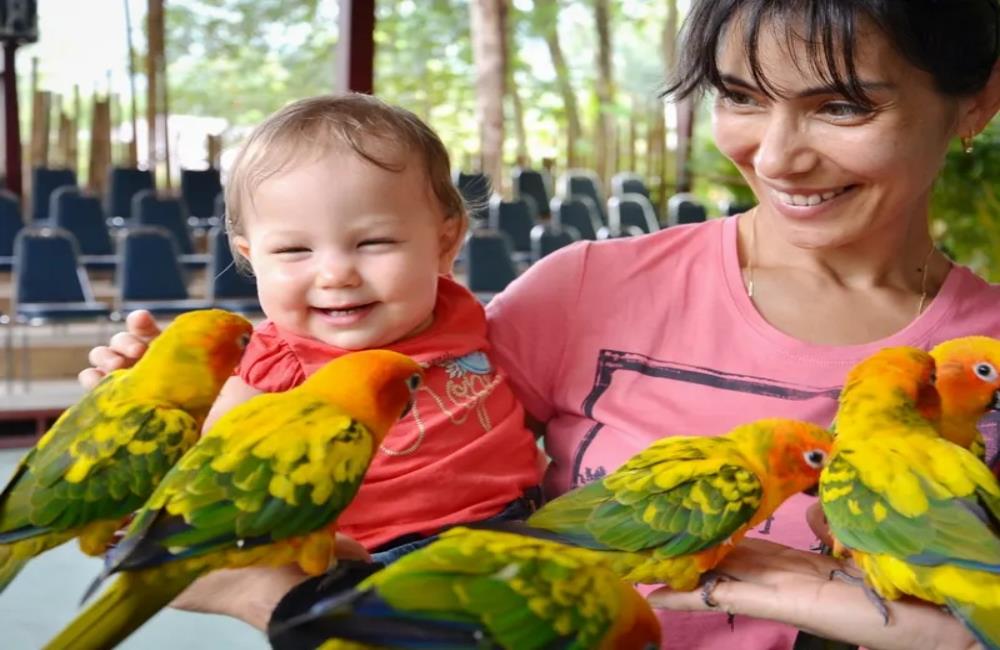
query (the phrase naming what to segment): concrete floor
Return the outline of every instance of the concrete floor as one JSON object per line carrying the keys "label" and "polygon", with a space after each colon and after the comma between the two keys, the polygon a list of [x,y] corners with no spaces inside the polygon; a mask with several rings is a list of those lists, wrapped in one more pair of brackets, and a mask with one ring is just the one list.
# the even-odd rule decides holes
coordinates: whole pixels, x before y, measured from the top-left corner
{"label": "concrete floor", "polygon": [[[5,650],[37,650],[77,613],[80,598],[100,569],[100,559],[84,556],[73,541],[48,552],[31,562],[0,596],[0,646]],[[263,634],[240,622],[224,617],[165,610],[153,618],[119,647],[128,650],[174,650],[178,648],[216,650],[262,650],[270,647]],[[5,485],[24,450],[0,450],[0,486]]]}

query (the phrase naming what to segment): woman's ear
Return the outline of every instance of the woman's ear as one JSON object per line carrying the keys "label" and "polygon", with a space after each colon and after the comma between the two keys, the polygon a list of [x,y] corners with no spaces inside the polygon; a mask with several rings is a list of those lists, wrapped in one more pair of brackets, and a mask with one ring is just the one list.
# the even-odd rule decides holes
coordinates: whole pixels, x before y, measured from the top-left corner
{"label": "woman's ear", "polygon": [[985,87],[977,93],[964,100],[957,135],[964,137],[977,135],[983,131],[1000,109],[1000,59],[994,66]]}
{"label": "woman's ear", "polygon": [[453,215],[444,218],[440,231],[439,244],[439,274],[448,275],[452,274],[454,262],[464,242],[468,226],[464,215]]}

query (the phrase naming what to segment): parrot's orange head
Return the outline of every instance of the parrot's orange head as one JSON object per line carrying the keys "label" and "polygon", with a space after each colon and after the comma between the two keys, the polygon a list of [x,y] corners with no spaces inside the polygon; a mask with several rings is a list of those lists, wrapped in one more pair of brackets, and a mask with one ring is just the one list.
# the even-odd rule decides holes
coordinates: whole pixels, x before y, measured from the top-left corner
{"label": "parrot's orange head", "polygon": [[[250,322],[236,314],[218,309],[209,309],[186,312],[176,317],[150,345],[150,349],[140,362],[150,359],[149,363],[159,363],[165,358],[173,362],[181,361],[193,355],[199,356],[195,363],[188,366],[200,374],[204,373],[204,368],[208,368],[214,381],[215,394],[219,391],[240,360],[250,338],[253,328]],[[172,368],[185,368],[185,364],[173,363]],[[180,384],[185,382],[184,378],[174,377]]]}
{"label": "parrot's orange head", "polygon": [[423,375],[421,366],[409,357],[392,351],[372,349],[353,352],[339,357],[329,362],[307,379],[300,388],[337,406],[367,427],[380,443],[392,426],[412,407],[415,391],[419,388]]}
{"label": "parrot's orange head", "polygon": [[823,427],[802,421],[776,418],[761,420],[741,428],[747,430],[741,437],[756,439],[753,444],[759,448],[754,455],[763,456],[769,478],[780,488],[783,499],[800,492],[813,490],[818,483],[821,472],[826,465],[830,456],[834,438],[832,433]]}
{"label": "parrot's orange head", "polygon": [[845,404],[853,399],[875,400],[884,405],[888,406],[901,400],[914,407],[929,421],[937,421],[940,416],[940,400],[934,385],[936,361],[926,352],[914,347],[900,346],[883,349],[862,360],[849,371],[841,397],[841,403]]}
{"label": "parrot's orange head", "polygon": [[930,352],[937,365],[935,384],[941,399],[942,414],[950,418],[977,420],[990,410],[1000,410],[1000,340],[984,336],[971,336],[942,342]]}

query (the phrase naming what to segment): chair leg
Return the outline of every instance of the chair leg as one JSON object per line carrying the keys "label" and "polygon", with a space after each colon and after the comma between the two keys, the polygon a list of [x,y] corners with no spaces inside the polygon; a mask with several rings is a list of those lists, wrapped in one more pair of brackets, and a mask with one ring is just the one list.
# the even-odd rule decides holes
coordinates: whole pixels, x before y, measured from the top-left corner
{"label": "chair leg", "polygon": [[30,347],[28,337],[28,333],[29,327],[24,327],[22,334],[22,371],[23,387],[26,392],[30,390],[31,380],[31,374]]}
{"label": "chair leg", "polygon": [[8,319],[5,323],[5,384],[7,393],[12,394],[14,390],[15,374],[15,370],[16,366],[14,356],[14,331],[15,325],[13,319]]}

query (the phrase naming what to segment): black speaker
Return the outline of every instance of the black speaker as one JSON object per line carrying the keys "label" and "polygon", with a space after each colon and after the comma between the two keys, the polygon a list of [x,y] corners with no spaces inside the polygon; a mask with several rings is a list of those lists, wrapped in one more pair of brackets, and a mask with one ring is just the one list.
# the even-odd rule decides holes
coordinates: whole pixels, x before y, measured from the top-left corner
{"label": "black speaker", "polygon": [[37,0],[0,0],[0,41],[15,41],[19,43],[30,43],[38,40]]}

